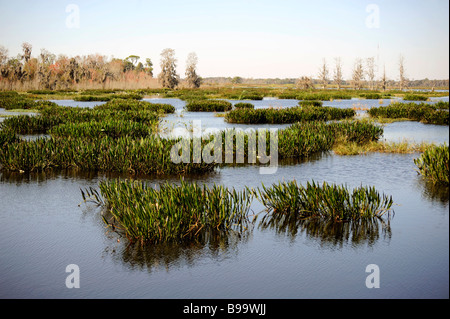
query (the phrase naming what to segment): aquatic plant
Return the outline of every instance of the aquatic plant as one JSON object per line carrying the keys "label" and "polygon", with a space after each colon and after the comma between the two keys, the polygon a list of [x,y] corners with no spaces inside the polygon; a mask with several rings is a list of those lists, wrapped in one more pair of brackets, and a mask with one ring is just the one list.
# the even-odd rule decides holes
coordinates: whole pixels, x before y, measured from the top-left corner
{"label": "aquatic plant", "polygon": [[166,114],[175,112],[175,108],[173,105],[164,103],[153,103],[146,101],[129,100],[117,99],[113,99],[105,103],[100,105],[96,105],[93,109],[102,109],[102,110],[106,109],[126,111],[131,110],[144,110],[148,111],[166,113]]}
{"label": "aquatic plant", "polygon": [[239,102],[234,105],[234,108],[239,109],[246,108],[250,109],[254,109],[254,105],[251,103]]}
{"label": "aquatic plant", "polygon": [[3,128],[5,129],[0,129],[0,146],[3,147],[7,145],[8,144],[12,144],[20,141],[20,139],[13,130],[8,128]]}
{"label": "aquatic plant", "polygon": [[438,109],[431,104],[423,103],[416,103],[412,102],[408,103],[395,102],[387,106],[375,107],[370,108],[368,112],[370,116],[375,118],[379,117],[384,118],[406,118],[414,121],[418,121],[429,124],[445,125],[449,125],[449,112],[445,110]]}
{"label": "aquatic plant", "polygon": [[193,241],[204,232],[227,232],[231,230],[244,231],[248,223],[248,212],[252,198],[247,190],[239,191],[219,185],[209,186],[181,181],[180,185],[171,184],[167,182],[156,188],[141,181],[125,180],[106,180],[99,183],[100,195],[96,190],[88,189],[82,194],[84,200],[91,198],[95,201],[104,205],[105,209],[103,216],[104,222],[115,230],[122,233],[132,242],[147,243],[176,242]]}
{"label": "aquatic plant", "polygon": [[223,112],[228,111],[232,109],[232,103],[222,100],[196,100],[194,101],[190,101],[186,104],[185,108],[187,111],[194,112]]}
{"label": "aquatic plant", "polygon": [[315,107],[310,106],[302,108],[298,107],[279,109],[266,108],[264,109],[235,109],[226,113],[225,120],[230,123],[251,124],[285,124],[303,121],[321,121],[338,120],[353,117],[356,113],[353,109],[347,108],[348,109],[329,107]]}
{"label": "aquatic plant", "polygon": [[403,96],[403,100],[408,101],[427,101],[428,99],[428,97],[423,95],[415,94],[406,94]]}
{"label": "aquatic plant", "polygon": [[433,183],[436,184],[440,183],[448,185],[449,183],[449,147],[447,144],[439,145],[430,147],[423,152],[420,157],[413,160],[418,169],[418,172]]}
{"label": "aquatic plant", "polygon": [[316,218],[331,219],[337,221],[343,221],[356,220],[376,217],[381,218],[384,214],[389,212],[393,204],[392,197],[379,194],[374,187],[359,187],[352,190],[342,185],[329,184],[325,181],[321,185],[315,181],[307,182],[306,186],[300,185],[294,180],[289,182],[281,182],[270,187],[266,187],[258,188],[254,191],[257,197],[266,208],[267,214],[263,218],[263,222],[269,218],[284,218],[287,222],[292,219],[303,218]]}
{"label": "aquatic plant", "polygon": [[322,101],[312,100],[304,100],[306,101],[301,101],[297,104],[302,107],[306,107],[310,106],[319,107],[323,105],[323,103]]}

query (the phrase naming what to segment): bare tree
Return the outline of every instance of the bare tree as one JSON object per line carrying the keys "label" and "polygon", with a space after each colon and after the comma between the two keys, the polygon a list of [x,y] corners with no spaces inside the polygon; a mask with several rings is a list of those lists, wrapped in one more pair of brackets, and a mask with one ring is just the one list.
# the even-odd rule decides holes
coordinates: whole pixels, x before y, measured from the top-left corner
{"label": "bare tree", "polygon": [[352,81],[354,89],[356,89],[360,90],[362,87],[362,83],[364,79],[364,68],[362,62],[363,61],[359,58],[358,57],[355,61],[354,67],[352,73]]}
{"label": "bare tree", "polygon": [[370,57],[366,59],[367,74],[370,86],[371,91],[372,90],[374,89],[375,71],[375,59],[374,57]]}
{"label": "bare tree", "polygon": [[400,55],[398,64],[399,66],[399,84],[400,90],[402,90],[406,87],[407,81],[405,74],[404,58],[403,55]]}
{"label": "bare tree", "polygon": [[314,88],[311,77],[303,76],[297,80],[296,85],[299,88],[305,90]]}
{"label": "bare tree", "polygon": [[343,81],[342,66],[341,60],[339,56],[338,58],[335,58],[335,66],[333,80],[336,85],[337,85],[338,89],[338,91],[341,87]]}
{"label": "bare tree", "polygon": [[176,87],[179,82],[179,78],[176,72],[176,67],[175,50],[167,48],[162,51],[161,56],[160,67],[161,65],[161,71],[158,77],[160,84],[164,87],[172,89]]}
{"label": "bare tree", "polygon": [[329,71],[327,66],[326,61],[327,60],[323,59],[323,63],[319,71],[319,78],[322,84],[322,88],[325,89],[328,83],[328,77]]}
{"label": "bare tree", "polygon": [[196,71],[196,67],[198,62],[198,58],[196,54],[197,53],[191,52],[193,53],[189,53],[186,64],[186,74],[185,72],[187,85],[190,88],[199,88],[201,84],[201,78],[197,75]]}

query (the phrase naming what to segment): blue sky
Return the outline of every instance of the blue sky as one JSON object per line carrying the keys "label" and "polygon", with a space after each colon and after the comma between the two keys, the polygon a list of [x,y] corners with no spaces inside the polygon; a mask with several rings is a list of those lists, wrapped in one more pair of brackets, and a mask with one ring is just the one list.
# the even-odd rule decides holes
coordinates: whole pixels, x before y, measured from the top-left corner
{"label": "blue sky", "polygon": [[[199,60],[198,73],[202,76],[238,76],[258,78],[294,78],[304,75],[316,77],[323,59],[333,68],[335,57],[342,57],[345,77],[349,79],[355,58],[376,58],[380,76],[384,65],[388,77],[396,80],[398,76],[398,57],[403,54],[406,65],[406,75],[411,79],[449,79],[449,0],[390,0],[386,1],[368,0],[344,0],[290,1],[241,0],[153,1],[134,0],[124,1],[67,1],[27,0],[0,1],[0,44],[8,49],[11,56],[19,54],[23,41],[33,44],[33,56],[37,56],[42,47],[55,54],[64,54],[71,56],[97,53],[111,57],[124,58],[132,54],[145,58],[151,58],[158,73],[161,50],[168,48],[174,49],[178,60],[178,71],[183,76],[185,61],[189,52],[196,52]],[[79,9],[79,27],[75,28],[66,23],[75,13],[65,11],[71,3]],[[366,9],[375,7],[377,11]]]}

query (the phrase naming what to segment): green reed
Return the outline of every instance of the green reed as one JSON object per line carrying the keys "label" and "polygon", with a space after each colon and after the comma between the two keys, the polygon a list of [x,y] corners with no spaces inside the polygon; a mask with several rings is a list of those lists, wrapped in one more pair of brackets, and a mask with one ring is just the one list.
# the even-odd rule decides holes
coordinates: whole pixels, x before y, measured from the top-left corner
{"label": "green reed", "polygon": [[263,222],[271,218],[284,218],[288,222],[293,219],[301,218],[316,218],[331,219],[337,221],[344,221],[355,220],[378,217],[379,218],[390,211],[393,204],[392,197],[379,194],[374,187],[359,187],[352,190],[342,185],[329,184],[325,182],[321,184],[314,182],[307,182],[306,186],[300,185],[299,186],[295,180],[290,182],[281,182],[268,187],[257,188],[255,191],[256,196],[266,208],[268,214],[264,217]]}
{"label": "green reed", "polygon": [[251,103],[241,102],[234,104],[234,108],[239,109],[247,108],[248,109],[254,109],[254,105]]}
{"label": "green reed", "polygon": [[408,101],[427,101],[428,99],[428,97],[424,95],[414,94],[406,94],[403,96],[403,100]]}
{"label": "green reed", "polygon": [[352,117],[356,114],[354,110],[349,108],[319,107],[307,106],[309,107],[296,107],[280,109],[264,108],[266,109],[235,109],[226,113],[225,120],[230,123],[251,124],[285,124],[306,121],[321,121],[338,120]]}
{"label": "green reed", "polygon": [[3,128],[5,129],[0,129],[0,146],[3,147],[9,144],[13,144],[18,142],[21,140],[20,139],[16,134],[14,130],[7,128]]}
{"label": "green reed", "polygon": [[[369,108],[368,112],[371,117],[391,118],[406,118],[414,121],[418,121],[429,124],[445,125],[449,125],[449,112],[445,110],[439,109],[438,110],[436,105],[424,103],[416,103],[412,102],[408,103],[395,102],[387,106]],[[446,104],[439,104],[439,107],[441,107]]]}
{"label": "green reed", "polygon": [[303,107],[313,106],[314,107],[319,107],[323,105],[323,103],[322,101],[312,100],[304,100],[306,101],[301,101],[297,104],[300,106]]}
{"label": "green reed", "polygon": [[192,112],[223,112],[228,111],[232,109],[232,103],[222,100],[194,100],[188,102],[185,107],[186,110]]}
{"label": "green reed", "polygon": [[22,141],[4,146],[0,151],[0,163],[5,171],[15,171],[36,172],[51,169],[67,169],[72,168],[87,171],[112,172],[152,175],[168,175],[212,172],[218,164],[205,162],[197,163],[174,163],[171,158],[172,146],[179,141],[175,139],[165,139],[152,135],[146,138],[134,139],[128,135],[117,138],[106,136],[91,139],[70,137],[66,138],[41,138],[31,141]]}
{"label": "green reed", "polygon": [[166,182],[157,188],[140,181],[126,180],[106,180],[99,183],[100,195],[96,190],[90,189],[82,193],[83,199],[94,198],[95,202],[103,204],[105,208],[103,215],[104,222],[117,231],[122,233],[132,242],[137,242],[141,243],[182,242],[194,240],[205,232],[227,232],[232,230],[245,231],[248,221],[248,212],[252,197],[246,189],[240,192],[217,184],[211,187],[181,181],[181,185],[176,185]]}
{"label": "green reed", "polygon": [[7,127],[19,134],[26,134],[47,133],[52,127],[66,123],[77,123],[95,121],[102,121],[105,119],[131,121],[152,125],[158,122],[159,118],[158,114],[152,111],[142,110],[129,110],[125,111],[105,108],[93,108],[95,109],[76,107],[58,107],[45,107],[41,109],[39,114],[35,115],[20,115],[6,118],[1,124],[0,127]]}
{"label": "green reed", "polygon": [[414,162],[418,168],[418,172],[434,184],[438,184],[440,183],[448,185],[449,183],[449,149],[448,145],[444,144],[442,145],[434,146],[430,147],[423,152],[420,157],[414,160]]}
{"label": "green reed", "polygon": [[117,99],[112,99],[106,103],[99,105],[95,106],[94,109],[101,110],[107,109],[114,110],[126,111],[131,110],[143,110],[155,112],[162,113],[166,114],[175,112],[175,107],[170,104],[157,103],[153,103],[145,101],[129,100]]}
{"label": "green reed", "polygon": [[54,126],[50,129],[48,133],[55,137],[72,137],[88,139],[92,139],[104,136],[108,136],[112,138],[117,138],[125,136],[128,136],[132,138],[142,138],[150,136],[157,128],[157,123],[152,122],[150,125],[146,123],[137,122],[128,120],[128,121],[120,119],[105,119],[100,121],[95,121],[75,123],[66,123]]}

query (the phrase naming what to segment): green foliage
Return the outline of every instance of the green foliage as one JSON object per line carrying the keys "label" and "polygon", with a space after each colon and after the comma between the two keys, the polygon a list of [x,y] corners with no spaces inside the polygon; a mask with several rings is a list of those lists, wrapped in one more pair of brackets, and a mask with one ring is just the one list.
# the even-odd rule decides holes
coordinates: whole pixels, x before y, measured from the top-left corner
{"label": "green foliage", "polygon": [[304,101],[300,101],[298,104],[299,106],[304,107],[312,106],[315,107],[319,107],[323,105],[323,103],[322,101],[310,100],[306,100]]}
{"label": "green foliage", "polygon": [[387,212],[389,212],[393,204],[392,198],[385,195],[380,195],[374,187],[359,187],[351,190],[344,186],[340,185],[329,184],[325,182],[321,185],[313,181],[305,186],[298,185],[295,180],[290,182],[281,182],[273,185],[269,188],[262,185],[262,189],[258,188],[256,192],[258,198],[266,208],[268,212],[263,221],[267,223],[267,219],[273,219],[277,221],[283,218],[287,224],[292,220],[303,218],[314,218],[331,219],[337,221],[345,221],[374,218],[383,216]]}
{"label": "green foliage", "polygon": [[356,113],[353,109],[346,109],[330,107],[318,107],[308,106],[310,107],[302,108],[296,107],[281,109],[274,109],[270,108],[262,109],[235,109],[227,113],[225,117],[226,121],[231,123],[250,124],[282,124],[293,123],[301,121],[323,121],[344,119],[353,117]]}
{"label": "green foliage", "polygon": [[387,106],[370,108],[368,112],[370,116],[374,117],[391,118],[406,118],[411,120],[418,121],[429,124],[445,125],[449,125],[449,112],[444,110],[440,110],[432,104],[422,103],[418,104],[413,102],[407,103],[395,102]]}
{"label": "green foliage", "polygon": [[210,188],[206,185],[200,186],[195,183],[187,183],[182,180],[180,186],[167,183],[159,185],[158,189],[152,187],[143,182],[127,180],[122,181],[116,180],[101,181],[99,185],[101,195],[92,189],[82,193],[84,199],[88,196],[103,204],[108,211],[102,216],[106,224],[123,233],[132,242],[138,242],[142,244],[151,244],[165,242],[181,242],[194,240],[207,232],[227,232],[231,230],[243,231],[248,221],[248,213],[251,197],[247,189],[240,192],[225,187],[215,185]]}
{"label": "green foliage", "polygon": [[415,94],[405,94],[403,98],[403,100],[408,101],[427,101],[428,99],[428,97],[423,95]]}
{"label": "green foliage", "polygon": [[234,105],[234,108],[239,109],[247,108],[248,109],[254,109],[254,105],[250,103],[239,102]]}
{"label": "green foliage", "polygon": [[222,100],[197,100],[195,101],[190,101],[186,104],[185,108],[187,111],[194,112],[223,112],[228,111],[232,109],[232,103]]}
{"label": "green foliage", "polygon": [[440,183],[448,185],[449,183],[449,147],[445,144],[443,145],[433,146],[424,151],[419,158],[413,160],[419,170],[419,173],[429,180],[433,183],[436,184]]}

